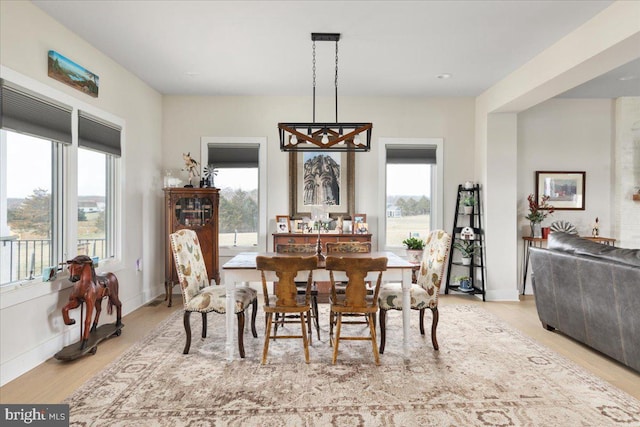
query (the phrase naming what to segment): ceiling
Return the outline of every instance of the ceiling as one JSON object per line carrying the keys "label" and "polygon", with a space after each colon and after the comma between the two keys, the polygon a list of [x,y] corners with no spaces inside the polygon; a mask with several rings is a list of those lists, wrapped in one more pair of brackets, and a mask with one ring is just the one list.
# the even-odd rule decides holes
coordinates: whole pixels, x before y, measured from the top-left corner
{"label": "ceiling", "polygon": [[[613,1],[524,1],[266,1],[52,1],[38,0],[33,3],[162,94],[177,95],[310,95],[312,88],[312,32],[341,33],[338,56],[338,83],[340,95],[375,96],[427,96],[432,97],[477,96],[610,5]],[[613,97],[611,90],[640,96],[640,63],[639,59],[611,76],[604,76],[566,93],[572,97]],[[318,41],[316,45],[316,87],[319,96],[334,94],[335,42]],[[63,46],[53,46],[57,51],[100,75],[87,61],[67,54]],[[618,80],[620,76],[636,75],[636,79]],[[437,78],[444,73],[452,74],[448,79]]]}

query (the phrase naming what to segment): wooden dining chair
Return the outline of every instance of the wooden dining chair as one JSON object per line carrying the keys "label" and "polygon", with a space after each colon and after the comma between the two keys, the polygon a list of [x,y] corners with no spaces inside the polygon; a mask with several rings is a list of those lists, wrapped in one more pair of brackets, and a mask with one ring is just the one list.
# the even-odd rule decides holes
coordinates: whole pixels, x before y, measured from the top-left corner
{"label": "wooden dining chair", "polygon": [[[326,269],[330,272],[331,290],[331,312],[335,313],[336,333],[335,340],[331,333],[330,339],[333,346],[333,356],[332,363],[336,363],[340,340],[366,340],[371,341],[375,363],[379,366],[379,357],[377,345],[374,319],[378,308],[378,295],[383,273],[386,269],[388,259],[384,257],[375,258],[367,257],[363,258],[357,257],[340,257],[328,255],[326,261]],[[342,317],[346,314],[358,314],[366,316],[370,336],[353,335],[349,336],[342,335]],[[344,294],[337,294],[335,287],[334,271],[344,271],[348,279]],[[365,279],[369,272],[378,272],[377,280],[374,287],[374,298],[367,298],[367,291],[365,283]],[[332,322],[335,316],[331,315]]]}
{"label": "wooden dining chair", "polygon": [[[326,247],[327,255],[351,254],[356,253],[371,253],[371,242],[359,242],[327,242]],[[346,282],[335,282],[334,286],[337,294],[345,294]],[[343,318],[343,324],[347,323],[352,324],[368,324],[367,316],[365,316],[364,320],[351,320],[345,321]],[[335,324],[335,313],[330,311],[330,336],[333,336],[333,327]],[[370,286],[370,282],[366,282],[367,288],[367,297],[372,299],[373,291]],[[359,315],[347,314],[342,317],[362,317]],[[375,324],[375,317],[374,319],[374,326]]]}
{"label": "wooden dining chair", "polygon": [[[417,282],[411,286],[410,293],[411,309],[420,311],[420,332],[424,336],[424,312],[428,307],[432,312],[432,324],[431,333],[432,345],[435,350],[439,349],[436,333],[439,318],[438,309],[438,297],[451,242],[451,236],[443,230],[433,230],[427,237],[418,273]],[[380,354],[384,353],[386,338],[386,314],[388,310],[402,310],[402,287],[400,283],[386,283],[380,288],[379,300],[380,312],[379,316],[381,337],[380,342]]]}
{"label": "wooden dining chair", "polygon": [[[311,314],[308,318],[308,329],[310,344],[312,340],[312,331],[311,323],[313,323],[317,333],[318,340],[320,340],[320,328],[318,312],[318,288],[316,283],[314,282],[311,287],[310,299],[311,309]],[[276,252],[284,254],[296,254],[309,256],[317,253],[317,244],[298,244],[292,243],[290,244],[276,244]],[[303,296],[306,295],[306,282],[296,282],[297,291],[299,296]],[[277,316],[275,320],[280,320]]]}
{"label": "wooden dining chair", "polygon": [[[264,297],[264,311],[267,316],[265,338],[263,352],[262,364],[266,363],[270,339],[293,339],[302,338],[306,363],[309,363],[309,355],[307,331],[307,318],[310,312],[310,295],[313,271],[317,266],[317,257],[300,257],[296,256],[284,257],[274,256],[276,257],[256,256],[256,268],[260,270]],[[278,323],[273,324],[273,317],[277,312],[286,319],[287,315],[294,314],[298,315],[302,331],[302,335],[277,335],[275,330]],[[304,301],[300,302],[297,296],[297,290],[295,279],[299,272],[308,271]],[[270,295],[266,280],[265,271],[273,271],[278,279],[278,286],[274,287],[274,295]]]}
{"label": "wooden dining chair", "polygon": [[[207,314],[212,311],[221,314],[226,314],[226,290],[224,286],[210,285],[204,260],[196,232],[189,229],[182,229],[170,234],[171,247],[174,258],[184,305],[184,317],[183,321],[186,334],[186,342],[183,353],[188,354],[191,343],[191,333],[190,316],[192,312],[199,312],[202,316],[202,338],[206,338],[207,332]],[[255,322],[257,311],[257,291],[247,286],[235,287],[235,311],[238,322],[238,346],[241,359],[245,357],[243,336],[245,321],[245,312],[249,305],[253,307],[252,311],[251,326],[253,336],[257,337]]]}

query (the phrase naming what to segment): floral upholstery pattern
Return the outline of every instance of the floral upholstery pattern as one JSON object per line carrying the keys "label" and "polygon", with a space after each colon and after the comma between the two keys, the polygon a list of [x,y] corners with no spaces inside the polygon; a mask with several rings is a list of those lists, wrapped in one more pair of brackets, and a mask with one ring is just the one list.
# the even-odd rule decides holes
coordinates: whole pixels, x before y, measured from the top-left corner
{"label": "floral upholstery pattern", "polygon": [[[183,229],[169,235],[172,247],[185,309],[186,311],[207,312],[213,311],[222,314],[226,313],[226,292],[224,287],[209,284],[209,279],[197,235],[193,230]],[[235,288],[235,313],[243,312],[257,297],[257,291],[247,286],[240,286]]]}
{"label": "floral upholstery pattern", "polygon": [[[427,237],[422,259],[417,280],[417,284],[413,284],[410,291],[411,299],[411,308],[417,310],[427,308],[436,308],[438,296],[443,276],[451,241],[450,235],[442,230],[434,230]],[[401,284],[397,283],[389,283],[382,286],[380,290],[379,303],[380,309],[385,310],[395,309],[396,310],[402,310],[402,291]]]}

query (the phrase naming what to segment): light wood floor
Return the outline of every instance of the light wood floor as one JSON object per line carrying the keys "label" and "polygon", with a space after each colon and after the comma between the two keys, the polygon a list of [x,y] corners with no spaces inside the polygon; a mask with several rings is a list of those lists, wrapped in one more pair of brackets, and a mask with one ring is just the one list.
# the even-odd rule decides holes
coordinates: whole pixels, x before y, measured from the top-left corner
{"label": "light wood floor", "polygon": [[[79,387],[148,333],[155,325],[174,311],[181,309],[181,295],[174,295],[174,307],[168,309],[161,298],[125,316],[123,320],[125,327],[121,336],[101,343],[95,355],[90,355],[71,363],[64,363],[51,359],[11,382],[0,388],[0,403],[59,403]],[[556,332],[549,332],[542,328],[538,320],[533,297],[527,296],[519,302],[481,302],[473,297],[461,295],[443,295],[440,300],[440,305],[467,304],[479,304],[502,319],[507,323],[613,385],[640,400],[640,374]]]}

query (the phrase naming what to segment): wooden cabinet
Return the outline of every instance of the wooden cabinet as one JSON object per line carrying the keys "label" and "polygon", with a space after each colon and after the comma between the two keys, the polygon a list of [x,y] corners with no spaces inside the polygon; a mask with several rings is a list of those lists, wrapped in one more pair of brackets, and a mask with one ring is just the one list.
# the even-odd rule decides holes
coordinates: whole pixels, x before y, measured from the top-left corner
{"label": "wooden cabinet", "polygon": [[[276,245],[281,244],[313,244],[317,243],[318,233],[273,233],[273,251],[276,252]],[[323,253],[326,253],[326,242],[371,242],[371,234],[344,234],[322,233],[321,232],[320,237],[322,245],[322,249]]]}
{"label": "wooden cabinet", "polygon": [[215,188],[165,188],[165,287],[166,293],[165,300],[168,300],[168,306],[172,305],[172,294],[173,286],[179,283],[169,239],[169,234],[181,229],[192,229],[197,233],[206,267],[209,279],[220,283],[219,265],[218,222],[219,190]]}

